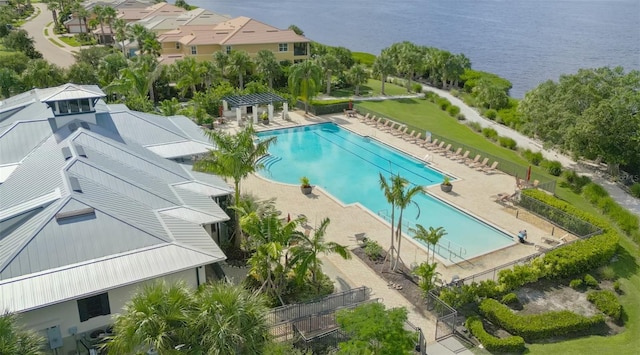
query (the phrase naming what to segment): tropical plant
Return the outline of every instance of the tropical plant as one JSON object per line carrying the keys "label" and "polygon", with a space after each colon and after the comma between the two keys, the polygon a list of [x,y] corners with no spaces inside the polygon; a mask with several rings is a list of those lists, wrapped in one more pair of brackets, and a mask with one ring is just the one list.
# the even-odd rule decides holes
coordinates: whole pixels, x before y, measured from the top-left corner
{"label": "tropical plant", "polygon": [[20,78],[17,73],[13,70],[9,68],[0,67],[0,96],[6,98],[10,97],[13,94],[18,92],[20,87]]}
{"label": "tropical plant", "polygon": [[380,55],[375,60],[372,70],[374,75],[379,77],[381,81],[381,95],[385,96],[385,84],[389,75],[393,74],[395,72],[395,68],[393,60],[389,53],[388,49],[382,51]]}
{"label": "tropical plant", "polygon": [[221,77],[225,78],[228,73],[229,60],[229,56],[226,52],[222,51],[217,51],[213,53],[213,55],[212,60],[215,68],[218,73]]}
{"label": "tropical plant", "polygon": [[80,63],[75,63],[68,68],[67,75],[67,82],[83,85],[94,85],[98,82],[98,78],[97,73],[94,67],[87,63],[79,62]]}
{"label": "tropical plant", "polygon": [[369,77],[369,73],[362,64],[357,64],[352,66],[348,72],[347,77],[348,75],[348,80],[350,84],[355,86],[355,95],[358,96],[360,95],[360,86],[366,83]]}
{"label": "tropical plant", "polygon": [[395,235],[394,231],[395,227],[395,218],[396,204],[398,192],[398,186],[393,185],[394,180],[389,181],[379,172],[379,183],[384,195],[387,201],[391,206],[391,217],[390,215],[391,232],[390,247],[387,253],[386,258],[390,258],[390,264],[393,264],[394,251],[396,250],[394,245],[395,241]]}
{"label": "tropical plant", "polygon": [[419,205],[413,200],[415,196],[423,193],[422,187],[418,185],[409,186],[409,181],[399,175],[392,177],[392,183],[397,191],[395,196],[396,196],[395,204],[399,211],[399,216],[395,232],[398,247],[397,248],[397,256],[392,270],[396,271],[399,265],[402,237],[402,222],[404,210],[411,204],[414,204],[418,209],[418,213],[415,219],[419,218],[420,212]]}
{"label": "tropical plant", "polygon": [[114,30],[113,25],[114,27],[114,21],[115,21],[118,14],[116,10],[113,7],[109,6],[105,6],[103,10],[103,15],[105,23],[106,22],[109,27],[109,31],[111,39],[113,40]]}
{"label": "tropical plant", "polygon": [[257,73],[263,77],[267,81],[269,89],[273,89],[273,83],[274,79],[278,77],[282,73],[282,69],[275,56],[272,51],[263,49],[258,52],[255,58],[256,68]]}
{"label": "tropical plant", "polygon": [[203,83],[204,67],[199,65],[194,57],[188,57],[177,61],[172,65],[170,67],[169,71],[171,76],[176,84],[176,88],[181,89],[181,95],[184,97],[187,91],[190,90],[192,96],[195,95],[197,86]]}
{"label": "tropical plant", "polygon": [[297,235],[297,244],[290,249],[293,256],[291,261],[295,266],[297,278],[300,282],[305,279],[308,271],[311,271],[311,280],[313,284],[316,284],[319,290],[320,286],[317,283],[317,275],[322,272],[321,269],[322,262],[319,258],[319,254],[323,254],[336,253],[345,259],[350,259],[351,256],[347,248],[335,242],[326,242],[325,239],[326,230],[330,222],[329,218],[325,218],[311,236],[303,235]]}
{"label": "tropical plant", "polygon": [[289,74],[289,86],[291,89],[293,94],[299,96],[301,95],[305,104],[305,114],[308,114],[309,103],[318,91],[322,75],[322,69],[312,60],[306,60],[290,67]]}
{"label": "tropical plant", "polygon": [[100,37],[99,43],[104,44],[105,42],[105,34],[104,27],[105,17],[105,13],[104,11],[105,7],[101,5],[97,5],[93,7],[92,12],[99,24],[100,28]]}
{"label": "tropical plant", "polygon": [[317,58],[318,64],[322,69],[325,74],[325,79],[326,90],[325,92],[329,97],[331,92],[331,87],[332,77],[333,73],[342,69],[341,64],[337,57],[331,53],[326,54],[321,56]]}
{"label": "tropical plant", "polygon": [[244,76],[252,67],[252,62],[247,52],[245,51],[232,51],[229,55],[229,61],[228,68],[231,75],[238,75],[238,87],[241,91],[244,87]]}
{"label": "tropical plant", "polygon": [[122,53],[125,57],[127,55],[125,47],[125,40],[129,38],[129,33],[126,21],[118,18],[114,20],[112,28],[115,30],[115,40],[120,42]]}
{"label": "tropical plant", "polygon": [[[275,137],[259,140],[256,144],[255,137],[255,130],[251,125],[234,135],[228,133],[211,130],[205,130],[204,132],[208,137],[217,149],[211,151],[201,159],[197,160],[194,165],[194,170],[203,172],[216,174],[225,177],[232,178],[234,183],[234,203],[237,208],[240,198],[240,182],[250,174],[261,168],[262,164],[258,162],[259,158],[268,152],[268,148],[276,139]],[[242,238],[240,228],[235,228],[240,236],[235,240],[239,246]],[[239,224],[239,217],[236,211],[236,220]]]}
{"label": "tropical plant", "polygon": [[116,53],[109,54],[103,57],[102,58],[97,66],[97,73],[99,82],[102,87],[106,87],[119,77],[121,69],[128,67],[129,63],[125,57],[121,53],[115,52]]}
{"label": "tropical plant", "polygon": [[432,263],[424,262],[419,265],[413,270],[413,274],[420,278],[419,285],[423,292],[426,297],[427,293],[434,287],[436,280],[439,274],[435,271],[437,267],[437,263]]}
{"label": "tropical plant", "polygon": [[163,116],[172,116],[177,114],[179,109],[180,109],[180,104],[178,100],[175,97],[170,100],[164,100],[159,103],[160,104],[158,108]]}
{"label": "tropical plant", "polygon": [[115,80],[104,89],[108,92],[118,94],[129,99],[129,95],[135,98],[146,98],[148,93],[151,102],[155,101],[155,97],[153,85],[162,72],[163,68],[159,66],[157,61],[154,57],[147,55],[141,55],[133,58],[130,66],[123,68],[120,72],[119,78]]}
{"label": "tropical plant", "polygon": [[421,224],[417,224],[415,229],[409,230],[414,233],[414,239],[422,241],[427,243],[428,251],[433,250],[432,258],[432,262],[435,262],[435,253],[436,247],[439,241],[443,236],[447,234],[443,227],[434,228],[430,226],[428,230],[423,226]]}
{"label": "tropical plant", "polygon": [[45,339],[33,331],[21,329],[17,323],[17,315],[10,313],[5,313],[0,315],[0,354],[5,355],[15,354],[26,355],[37,355],[44,354],[44,347]]}
{"label": "tropical plant", "polygon": [[29,61],[25,70],[23,71],[21,80],[24,86],[30,88],[45,88],[57,86],[63,84],[65,80],[64,71],[59,67],[43,59],[34,59]]}
{"label": "tropical plant", "polygon": [[293,31],[294,33],[298,35],[303,36],[304,34],[303,30],[302,30],[297,26],[293,24],[289,26],[288,29]]}
{"label": "tropical plant", "polygon": [[301,186],[301,187],[305,188],[312,187],[310,183],[310,179],[308,177],[304,176],[300,178]]}

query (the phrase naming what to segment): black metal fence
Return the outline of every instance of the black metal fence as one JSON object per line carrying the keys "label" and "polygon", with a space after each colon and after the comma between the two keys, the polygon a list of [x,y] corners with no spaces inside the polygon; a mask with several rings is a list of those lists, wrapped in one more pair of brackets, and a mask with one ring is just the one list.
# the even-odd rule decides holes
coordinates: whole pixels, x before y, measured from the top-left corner
{"label": "black metal fence", "polygon": [[437,316],[436,329],[436,341],[445,338],[454,334],[457,326],[457,319],[458,317],[457,310],[447,304],[438,297],[437,290],[430,290],[427,296],[427,309]]}
{"label": "black metal fence", "polygon": [[272,309],[267,316],[267,322],[272,326],[286,322],[289,322],[307,316],[321,313],[332,310],[363,302],[370,299],[371,289],[364,286],[331,295],[318,300],[299,304],[288,305]]}
{"label": "black metal fence", "polygon": [[588,237],[602,232],[601,229],[587,222],[539,200],[523,194],[515,202],[516,205],[525,209],[537,216],[581,238]]}
{"label": "black metal fence", "polygon": [[[434,133],[429,133],[432,141],[436,139],[446,142],[446,144],[450,144],[453,151],[462,148],[462,152],[470,151],[468,157],[472,159],[479,155],[483,158],[489,158],[488,165],[498,161],[497,169],[509,175],[515,176],[526,179],[529,167],[508,160],[491,154],[476,148]],[[532,171],[530,177],[530,181],[538,180],[537,187],[555,194],[556,180],[549,178],[542,174]],[[356,110],[360,113],[374,115],[377,117],[388,117],[388,116],[372,110],[367,109],[361,106],[356,104]],[[408,131],[414,130],[423,134],[428,134],[423,128],[416,127],[408,124]]]}

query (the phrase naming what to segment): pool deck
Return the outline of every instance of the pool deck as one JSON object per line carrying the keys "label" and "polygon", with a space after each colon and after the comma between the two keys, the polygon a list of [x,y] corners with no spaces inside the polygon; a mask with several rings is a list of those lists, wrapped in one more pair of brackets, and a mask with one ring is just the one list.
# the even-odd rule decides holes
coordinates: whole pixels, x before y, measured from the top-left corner
{"label": "pool deck", "polygon": [[[289,120],[275,119],[268,125],[255,125],[256,130],[275,129],[326,122],[333,122],[348,130],[377,139],[418,158],[429,154],[433,159],[430,164],[435,168],[456,176],[458,180],[453,182],[453,192],[443,193],[438,185],[428,188],[428,192],[486,221],[513,236],[522,228],[528,231],[528,244],[515,243],[511,246],[461,263],[447,266],[439,262],[438,269],[442,280],[449,281],[456,275],[461,278],[490,269],[538,252],[533,244],[545,244],[541,237],[551,235],[552,225],[537,220],[534,224],[516,217],[515,209],[495,202],[495,196],[499,193],[513,193],[516,187],[514,177],[498,172],[490,175],[480,172],[366,124],[355,118],[347,118],[340,114],[317,117],[306,117],[299,111],[289,112]],[[310,226],[318,225],[326,216],[332,220],[327,230],[327,239],[348,246],[351,250],[359,245],[354,236],[359,233],[366,233],[368,238],[375,240],[386,249],[390,246],[390,225],[381,218],[357,205],[344,205],[316,187],[311,195],[302,195],[299,186],[273,182],[253,174],[242,182],[241,188],[244,193],[250,193],[260,198],[276,198],[276,206],[285,215],[289,214],[293,217],[299,214],[306,215]],[[397,291],[388,287],[387,283],[355,256],[350,260],[344,260],[333,254],[323,257],[327,272],[336,282],[336,287],[340,289],[365,285],[372,288],[372,298],[381,298],[388,307],[405,306],[409,311],[409,321],[422,328],[429,342],[435,340],[435,318],[431,313],[422,314]],[[409,238],[404,238],[401,249],[401,257],[406,264],[420,263],[427,260],[426,249],[416,244]],[[239,130],[237,123],[229,122],[219,128],[232,132]]]}

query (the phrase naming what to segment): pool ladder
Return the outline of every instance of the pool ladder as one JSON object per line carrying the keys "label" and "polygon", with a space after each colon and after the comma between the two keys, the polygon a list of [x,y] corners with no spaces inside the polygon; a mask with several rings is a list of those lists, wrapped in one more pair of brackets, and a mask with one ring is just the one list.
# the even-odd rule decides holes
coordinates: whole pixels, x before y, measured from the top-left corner
{"label": "pool ladder", "polygon": [[263,170],[268,173],[271,177],[270,169],[272,165],[282,160],[282,158],[280,157],[273,156],[269,154],[267,154],[259,159],[258,161],[262,163],[264,167]]}

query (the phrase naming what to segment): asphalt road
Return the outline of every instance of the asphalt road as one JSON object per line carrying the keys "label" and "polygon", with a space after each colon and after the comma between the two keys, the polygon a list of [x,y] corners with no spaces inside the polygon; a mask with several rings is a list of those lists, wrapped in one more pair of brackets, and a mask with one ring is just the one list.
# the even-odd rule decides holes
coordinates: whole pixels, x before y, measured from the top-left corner
{"label": "asphalt road", "polygon": [[67,68],[68,67],[75,63],[75,58],[68,49],[59,47],[57,46],[44,36],[43,30],[47,24],[53,21],[52,14],[47,8],[46,4],[40,3],[32,4],[41,10],[40,14],[23,25],[22,28],[26,30],[34,39],[34,44],[36,49],[43,54],[44,59],[61,67]]}

